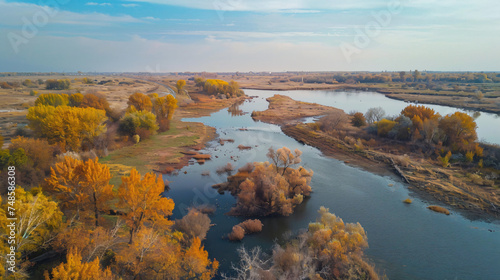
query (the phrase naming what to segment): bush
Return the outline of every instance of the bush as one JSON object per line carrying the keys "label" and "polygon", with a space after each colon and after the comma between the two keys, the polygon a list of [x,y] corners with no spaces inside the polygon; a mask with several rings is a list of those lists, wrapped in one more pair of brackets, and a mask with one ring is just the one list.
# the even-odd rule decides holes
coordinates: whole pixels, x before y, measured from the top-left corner
{"label": "bush", "polygon": [[395,123],[397,122],[386,119],[381,119],[377,124],[377,134],[382,137],[387,137],[389,133],[394,127],[397,124]]}
{"label": "bush", "polygon": [[140,141],[140,136],[138,134],[134,134],[136,135],[133,135],[133,140],[135,144],[138,144]]}
{"label": "bush", "polygon": [[201,240],[205,239],[207,233],[210,228],[211,224],[210,219],[207,214],[202,213],[196,209],[193,208],[189,210],[188,214],[181,219],[175,221],[174,229],[184,233],[186,236],[183,240],[191,240],[196,237]]}
{"label": "bush", "polygon": [[361,127],[366,125],[367,124],[366,119],[362,113],[358,112],[356,112],[353,116],[351,122],[353,126],[357,127]]}
{"label": "bush", "polygon": [[441,213],[443,214],[450,215],[450,214],[449,210],[446,209],[442,207],[438,206],[431,205],[433,206],[428,206],[427,208],[435,212]]}
{"label": "bush", "polygon": [[156,132],[158,129],[156,122],[156,117],[153,113],[145,111],[135,111],[126,114],[120,122],[119,126],[119,130],[123,135],[127,135],[132,136],[137,134],[142,137],[140,139],[145,139]]}
{"label": "bush", "polygon": [[232,241],[239,241],[243,239],[245,235],[245,231],[241,226],[237,225],[232,228],[232,232],[229,234],[228,235],[228,239]]}
{"label": "bush", "polygon": [[70,81],[67,79],[60,80],[50,79],[52,80],[48,80],[44,83],[46,84],[46,89],[51,90],[65,90],[70,88]]}

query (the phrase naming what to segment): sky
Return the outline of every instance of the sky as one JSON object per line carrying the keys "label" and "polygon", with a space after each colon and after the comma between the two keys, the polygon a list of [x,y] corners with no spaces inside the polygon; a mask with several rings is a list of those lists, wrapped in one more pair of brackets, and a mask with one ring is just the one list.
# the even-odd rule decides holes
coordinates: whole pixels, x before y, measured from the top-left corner
{"label": "sky", "polygon": [[67,0],[28,0],[18,1],[0,0],[0,72],[176,72],[193,71],[225,72],[242,71],[392,71],[417,69],[423,71],[500,71],[500,6],[497,0],[343,0],[124,0],[87,1]]}

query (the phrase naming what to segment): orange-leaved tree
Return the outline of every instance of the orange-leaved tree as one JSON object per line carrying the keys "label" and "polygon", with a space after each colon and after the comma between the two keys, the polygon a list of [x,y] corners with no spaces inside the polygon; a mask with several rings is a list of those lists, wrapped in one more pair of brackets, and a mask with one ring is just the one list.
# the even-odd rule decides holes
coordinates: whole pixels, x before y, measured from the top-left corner
{"label": "orange-leaved tree", "polygon": [[82,258],[80,254],[76,250],[70,249],[66,257],[66,263],[63,263],[53,269],[51,273],[52,277],[50,277],[48,271],[45,272],[45,280],[111,280],[116,279],[109,268],[103,269],[100,267],[99,258],[97,258],[91,262],[82,262]]}
{"label": "orange-leaved tree", "polygon": [[45,190],[53,194],[60,201],[62,209],[71,212],[76,212],[75,217],[79,219],[81,212],[86,214],[92,213],[91,221],[93,219],[97,227],[99,224],[99,213],[107,211],[109,207],[108,203],[113,197],[112,185],[108,184],[111,177],[108,165],[100,164],[98,159],[83,161],[67,156],[60,162],[55,164],[51,171],[50,177],[46,178],[46,182],[44,185]]}
{"label": "orange-leaved tree", "polygon": [[127,214],[123,217],[130,229],[130,238],[129,243],[132,244],[134,235],[143,225],[147,221],[149,226],[156,228],[169,228],[173,223],[169,218],[172,214],[174,207],[174,201],[161,195],[165,191],[165,187],[163,179],[151,172],[146,174],[141,179],[141,174],[135,168],[130,171],[130,176],[122,176],[122,182],[118,190],[119,201],[116,206],[122,210]]}
{"label": "orange-leaved tree", "polygon": [[138,92],[135,93],[129,96],[129,99],[127,103],[130,106],[134,106],[137,110],[142,111],[142,110],[151,111],[153,107],[152,101],[151,101],[150,97],[142,93]]}

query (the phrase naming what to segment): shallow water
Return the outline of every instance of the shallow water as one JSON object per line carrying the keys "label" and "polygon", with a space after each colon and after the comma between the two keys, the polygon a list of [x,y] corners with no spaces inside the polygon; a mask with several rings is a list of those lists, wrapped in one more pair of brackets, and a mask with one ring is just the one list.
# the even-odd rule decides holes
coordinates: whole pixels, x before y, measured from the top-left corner
{"label": "shallow water", "polygon": [[[367,232],[370,248],[364,252],[374,262],[378,271],[392,279],[497,279],[500,274],[500,225],[478,221],[471,221],[454,212],[449,216],[427,210],[428,203],[411,194],[401,182],[390,177],[381,176],[349,166],[337,160],[323,156],[319,150],[302,144],[283,134],[278,126],[253,121],[249,113],[266,109],[268,104],[264,99],[277,93],[288,95],[295,99],[339,107],[346,111],[355,110],[364,112],[368,108],[378,106],[373,100],[383,97],[387,103],[383,107],[390,114],[395,114],[406,106],[404,102],[389,99],[377,93],[347,93],[312,91],[281,92],[246,90],[247,95],[259,96],[239,106],[246,115],[234,116],[225,109],[206,117],[184,120],[201,122],[216,128],[220,138],[236,140],[223,146],[213,140],[203,152],[212,154],[213,159],[202,165],[195,163],[184,168],[175,176],[164,176],[170,182],[171,190],[165,194],[175,200],[174,218],[181,218],[186,212],[186,208],[194,204],[212,204],[217,206],[217,210],[211,218],[214,225],[208,233],[205,246],[210,256],[221,262],[220,272],[230,273],[231,263],[238,263],[237,248],[243,245],[248,248],[259,245],[269,253],[275,240],[282,240],[285,233],[298,231],[316,218],[319,207],[324,206],[347,222],[360,222]],[[312,196],[296,209],[291,217],[263,217],[264,229],[260,234],[246,236],[240,244],[221,239],[235,225],[245,219],[225,215],[236,201],[230,194],[220,195],[210,186],[225,181],[227,174],[218,175],[215,169],[230,162],[237,168],[249,162],[266,160],[265,155],[269,147],[279,148],[285,146],[293,149],[298,148],[303,152],[301,164],[315,172],[311,184],[313,191]],[[239,151],[236,147],[241,144],[252,146],[251,150]],[[414,200],[410,206],[401,201],[410,196]],[[399,102],[400,109],[394,109],[394,101]],[[210,176],[201,176],[203,171],[210,171]],[[367,96],[374,99],[370,102],[363,102]],[[357,98],[360,104],[352,105]],[[339,97],[338,101],[330,96]]]}

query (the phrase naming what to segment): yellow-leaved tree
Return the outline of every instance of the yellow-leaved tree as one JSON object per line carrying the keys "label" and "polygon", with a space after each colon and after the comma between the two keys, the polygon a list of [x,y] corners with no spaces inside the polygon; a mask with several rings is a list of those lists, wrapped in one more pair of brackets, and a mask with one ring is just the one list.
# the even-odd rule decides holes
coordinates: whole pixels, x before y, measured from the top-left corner
{"label": "yellow-leaved tree", "polygon": [[64,106],[53,107],[53,106],[40,105],[29,108],[27,116],[30,128],[35,132],[36,136],[47,139],[50,144],[59,144],[63,149],[78,151],[83,143],[92,145],[95,137],[106,131],[106,127],[104,123],[107,120],[105,111],[92,108],[83,108]]}
{"label": "yellow-leaved tree", "polygon": [[136,109],[140,111],[144,110],[147,111],[151,111],[153,107],[152,101],[151,100],[149,96],[139,92],[137,92],[129,96],[129,99],[127,103],[130,107],[132,106],[136,108]]}
{"label": "yellow-leaved tree", "polygon": [[170,127],[170,122],[173,117],[175,110],[178,106],[177,103],[177,99],[173,96],[169,94],[169,95],[161,97],[155,97],[153,100],[153,109],[160,127],[160,131],[167,131]]}
{"label": "yellow-leaved tree", "polygon": [[51,278],[46,270],[45,275],[45,279],[48,280],[111,280],[116,279],[109,268],[105,269],[101,269],[99,261],[99,258],[97,258],[91,262],[82,262],[82,258],[76,250],[70,249],[67,255],[66,259],[66,263],[63,263],[53,269],[51,273],[52,277]]}
{"label": "yellow-leaved tree", "polygon": [[129,244],[132,244],[134,235],[136,234],[147,220],[149,226],[153,228],[166,229],[173,225],[173,221],[169,220],[169,216],[171,216],[174,208],[174,201],[161,195],[165,191],[165,187],[163,179],[151,172],[146,174],[141,179],[141,175],[135,168],[130,171],[130,176],[122,176],[122,182],[118,190],[119,203],[116,206],[127,214],[123,217],[130,229],[130,237]]}

